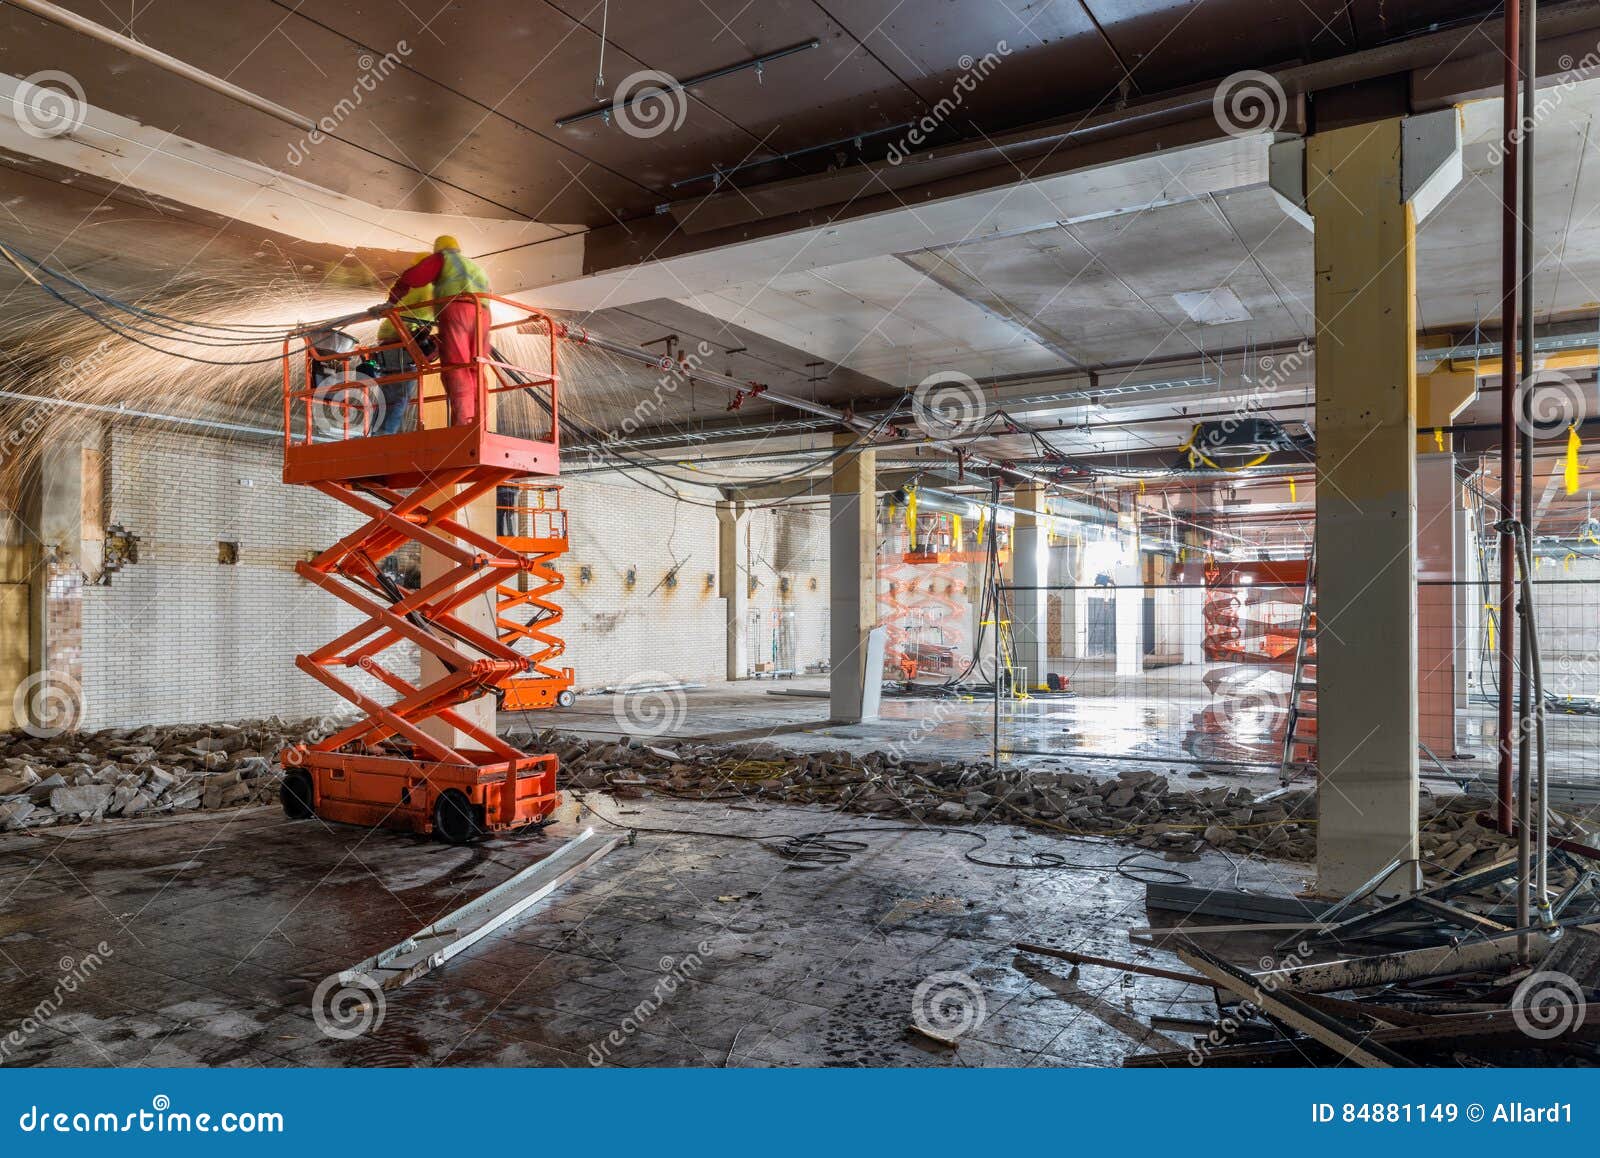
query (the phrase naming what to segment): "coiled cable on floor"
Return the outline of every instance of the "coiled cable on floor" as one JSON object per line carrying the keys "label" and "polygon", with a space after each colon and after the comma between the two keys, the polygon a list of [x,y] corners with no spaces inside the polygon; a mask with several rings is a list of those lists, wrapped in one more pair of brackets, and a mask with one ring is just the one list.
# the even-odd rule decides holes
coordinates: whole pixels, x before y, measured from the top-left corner
{"label": "coiled cable on floor", "polygon": [[905,825],[852,827],[791,834],[759,834],[629,825],[596,809],[590,796],[577,795],[582,806],[605,824],[644,835],[675,835],[744,841],[759,844],[796,867],[811,869],[846,863],[871,847],[867,841],[852,838],[866,834],[909,833],[938,836],[967,836],[976,842],[962,852],[966,862],[986,868],[1021,870],[1110,872],[1142,884],[1192,884],[1191,876],[1169,866],[1137,862],[1151,854],[1139,850],[1110,863],[1088,863],[1072,861],[1053,851],[1034,851],[1027,854],[1027,859],[986,859],[975,854],[990,843],[989,835],[972,829]]}

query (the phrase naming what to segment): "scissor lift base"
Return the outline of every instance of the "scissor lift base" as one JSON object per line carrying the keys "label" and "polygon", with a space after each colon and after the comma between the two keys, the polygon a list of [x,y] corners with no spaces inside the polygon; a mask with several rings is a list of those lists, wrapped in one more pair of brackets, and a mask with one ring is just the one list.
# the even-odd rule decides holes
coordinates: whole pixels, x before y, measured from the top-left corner
{"label": "scissor lift base", "polygon": [[332,822],[433,834],[457,844],[482,834],[534,824],[550,816],[561,803],[555,784],[558,759],[554,754],[533,755],[510,761],[495,761],[493,753],[464,750],[462,755],[485,760],[481,765],[451,764],[396,756],[302,751],[285,755],[284,808],[291,817],[313,814]]}

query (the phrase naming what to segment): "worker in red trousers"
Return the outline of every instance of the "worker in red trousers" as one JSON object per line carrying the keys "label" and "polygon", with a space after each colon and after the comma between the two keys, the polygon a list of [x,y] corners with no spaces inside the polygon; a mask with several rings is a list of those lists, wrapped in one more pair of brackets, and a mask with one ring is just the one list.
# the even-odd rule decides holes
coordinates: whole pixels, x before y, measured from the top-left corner
{"label": "worker in red trousers", "polygon": [[387,305],[378,309],[386,311],[412,290],[432,284],[432,298],[439,302],[436,331],[443,384],[448,401],[450,425],[469,425],[478,421],[478,390],[482,370],[473,360],[489,357],[489,310],[476,299],[465,295],[489,293],[489,282],[486,274],[475,262],[461,253],[458,240],[445,234],[435,239],[433,252],[400,274],[390,291]]}

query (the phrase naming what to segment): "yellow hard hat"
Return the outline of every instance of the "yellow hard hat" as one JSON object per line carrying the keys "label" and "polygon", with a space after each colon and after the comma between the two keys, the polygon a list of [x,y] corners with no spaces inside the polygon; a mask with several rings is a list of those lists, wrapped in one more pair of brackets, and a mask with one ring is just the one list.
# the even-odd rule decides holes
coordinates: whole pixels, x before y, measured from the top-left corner
{"label": "yellow hard hat", "polygon": [[436,253],[446,250],[460,250],[460,244],[456,238],[450,235],[439,235],[434,242],[433,251]]}

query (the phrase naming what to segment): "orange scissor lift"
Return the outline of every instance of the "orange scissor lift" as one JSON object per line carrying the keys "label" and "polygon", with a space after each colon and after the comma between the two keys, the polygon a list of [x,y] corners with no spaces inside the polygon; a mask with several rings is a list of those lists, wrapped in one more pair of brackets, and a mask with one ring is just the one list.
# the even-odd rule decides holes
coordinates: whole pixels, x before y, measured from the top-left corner
{"label": "orange scissor lift", "polygon": [[502,709],[513,711],[572,705],[573,669],[551,666],[564,652],[564,643],[551,632],[562,620],[562,609],[551,597],[564,586],[564,579],[552,563],[568,550],[567,513],[561,505],[559,485],[521,480],[510,485],[508,499],[499,506],[502,523],[499,543],[528,558],[524,579],[497,586],[496,624],[502,641],[529,656],[530,674],[514,676],[503,684]]}
{"label": "orange scissor lift", "polygon": [[[549,341],[549,361],[532,370],[488,357],[443,366],[425,354],[401,318],[391,315],[400,339],[328,352],[307,340],[297,351],[292,338],[284,348],[284,482],[312,487],[364,517],[361,526],[295,570],[363,616],[362,622],[295,663],[355,707],[352,723],[323,738],[284,749],[282,801],[288,815],[432,833],[454,843],[543,820],[558,807],[556,755],[524,753],[456,710],[528,671],[531,661],[498,635],[470,624],[460,611],[524,573],[539,574],[540,563],[458,517],[465,508],[504,485],[559,472],[557,341],[562,327],[537,310],[494,295],[478,294],[479,349],[490,349],[495,331],[542,334]],[[459,367],[478,371],[477,422],[457,427],[419,419],[443,408],[438,372]],[[524,389],[537,396],[548,428],[538,437],[514,437],[491,430],[496,396]],[[381,564],[412,542],[445,564],[444,570],[408,590]],[[409,431],[376,436],[384,388],[409,384],[417,420]],[[375,369],[389,351],[403,351],[410,366],[390,373]],[[409,664],[409,644],[425,657],[415,684],[396,669]],[[432,721],[453,728],[467,742],[448,743],[425,727]],[[374,697],[382,688],[395,696],[386,705]]]}

